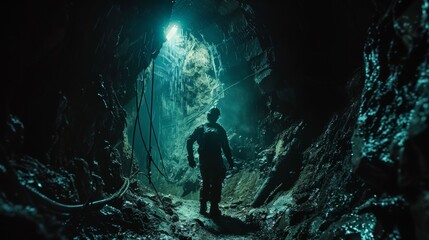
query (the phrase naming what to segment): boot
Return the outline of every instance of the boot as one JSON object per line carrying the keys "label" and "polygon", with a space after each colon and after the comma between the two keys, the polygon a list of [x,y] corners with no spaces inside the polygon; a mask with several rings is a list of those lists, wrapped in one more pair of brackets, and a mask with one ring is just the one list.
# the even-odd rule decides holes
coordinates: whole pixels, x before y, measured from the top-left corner
{"label": "boot", "polygon": [[199,213],[203,215],[205,215],[207,210],[207,202],[203,201],[201,201],[200,204],[200,208]]}
{"label": "boot", "polygon": [[221,211],[219,210],[218,203],[211,203],[210,212],[210,216],[213,217],[217,217],[221,215]]}

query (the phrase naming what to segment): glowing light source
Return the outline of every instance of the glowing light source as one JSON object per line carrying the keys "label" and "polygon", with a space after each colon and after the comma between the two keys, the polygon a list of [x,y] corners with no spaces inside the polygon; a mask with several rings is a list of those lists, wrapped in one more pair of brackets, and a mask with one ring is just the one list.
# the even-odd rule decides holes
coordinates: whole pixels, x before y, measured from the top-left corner
{"label": "glowing light source", "polygon": [[172,25],[172,26],[168,32],[167,36],[166,34],[167,41],[169,40],[174,36],[178,29],[177,25]]}

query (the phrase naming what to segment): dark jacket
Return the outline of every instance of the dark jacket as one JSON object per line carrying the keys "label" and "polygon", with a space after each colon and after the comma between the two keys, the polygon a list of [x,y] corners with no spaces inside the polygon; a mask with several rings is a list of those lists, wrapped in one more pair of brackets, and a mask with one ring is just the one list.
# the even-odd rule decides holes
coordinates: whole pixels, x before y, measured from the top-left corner
{"label": "dark jacket", "polygon": [[201,167],[208,166],[206,167],[213,166],[213,167],[223,165],[221,150],[222,150],[230,165],[233,165],[232,161],[231,151],[226,133],[223,127],[217,123],[205,123],[195,129],[193,133],[188,137],[187,142],[187,147],[188,155],[191,156],[193,155],[193,145],[196,140],[199,146],[198,151],[200,157],[200,163]]}

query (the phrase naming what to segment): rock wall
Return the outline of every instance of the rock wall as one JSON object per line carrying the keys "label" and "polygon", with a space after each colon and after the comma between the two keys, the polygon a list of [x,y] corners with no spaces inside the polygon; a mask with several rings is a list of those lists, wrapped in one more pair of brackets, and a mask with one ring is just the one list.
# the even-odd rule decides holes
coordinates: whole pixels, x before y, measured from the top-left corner
{"label": "rock wall", "polygon": [[29,155],[55,168],[64,167],[79,168],[80,162],[85,162],[81,167],[87,168],[104,179],[106,191],[113,191],[121,174],[121,165],[126,163],[122,153],[124,148],[124,133],[126,112],[122,106],[128,103],[135,94],[133,90],[138,73],[146,67],[159,50],[164,40],[163,26],[167,23],[171,9],[171,3],[151,2],[143,3],[135,2],[94,2],[88,3],[69,1],[52,2],[46,1],[41,3],[27,3],[17,17],[21,18],[18,35],[21,39],[16,53],[20,56],[19,72],[12,83],[5,90],[5,109],[1,109],[8,121],[2,123],[3,142],[7,157],[12,159],[19,158],[19,154]]}
{"label": "rock wall", "polygon": [[[24,1],[11,5],[7,31],[11,66],[9,78],[1,82],[1,119],[0,126],[1,146],[0,179],[2,220],[13,218],[19,211],[7,213],[7,201],[36,207],[40,207],[21,185],[25,185],[61,203],[85,203],[105,197],[119,189],[124,181],[122,177],[129,175],[131,159],[130,147],[124,139],[125,118],[127,114],[123,107],[135,96],[135,84],[138,74],[145,69],[157,54],[165,40],[164,29],[168,23],[172,6],[172,1],[47,1]],[[27,215],[36,218],[38,213],[29,211]]]}
{"label": "rock wall", "polygon": [[[334,114],[320,130],[310,121],[285,121],[282,128],[270,138],[272,143],[262,154],[260,160],[271,159],[269,165],[273,168],[267,173],[262,170],[261,175],[269,176],[262,183],[252,204],[260,207],[253,212],[249,213],[247,218],[252,221],[264,221],[269,228],[262,236],[282,236],[286,239],[334,239],[338,238],[379,239],[427,239],[428,211],[428,158],[427,151],[423,145],[428,141],[428,71],[428,1],[393,1],[373,23],[369,29],[364,52],[365,66],[355,73],[346,88],[349,100],[345,109]],[[298,171],[298,177],[294,181],[294,175],[292,170]],[[273,234],[272,228],[279,230]]]}
{"label": "rock wall", "polygon": [[428,94],[429,71],[428,1],[406,1],[393,3],[388,10],[387,15],[381,19],[370,28],[365,52],[366,70],[365,85],[357,125],[353,139],[353,159],[356,173],[368,182],[381,195],[390,195],[397,197],[404,198],[406,210],[411,212],[416,239],[425,239],[429,237],[428,231],[422,226],[427,226],[429,222],[428,214],[428,154],[423,145],[427,144],[428,134],[429,99]]}

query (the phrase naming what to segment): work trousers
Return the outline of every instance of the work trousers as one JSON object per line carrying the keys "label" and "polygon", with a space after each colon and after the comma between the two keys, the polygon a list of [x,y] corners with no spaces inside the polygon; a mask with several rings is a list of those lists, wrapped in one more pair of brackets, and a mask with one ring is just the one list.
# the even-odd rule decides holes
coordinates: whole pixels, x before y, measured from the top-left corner
{"label": "work trousers", "polygon": [[[214,159],[200,159],[201,164],[200,167],[201,177],[202,175],[202,181],[200,193],[200,201],[205,202],[209,201],[213,204],[217,204],[221,201],[222,184],[225,178],[226,173],[226,169],[222,161],[217,158],[215,162]],[[216,163],[214,164],[206,164],[208,163]]]}

